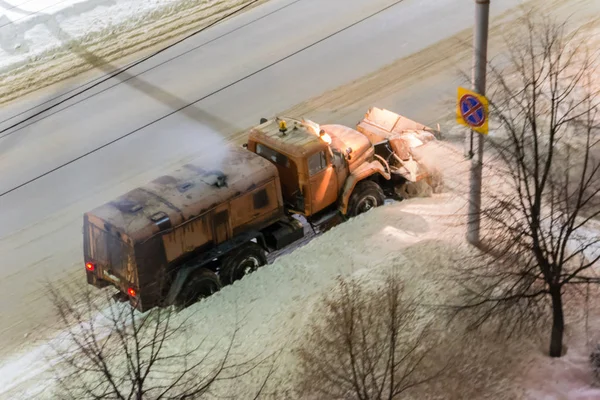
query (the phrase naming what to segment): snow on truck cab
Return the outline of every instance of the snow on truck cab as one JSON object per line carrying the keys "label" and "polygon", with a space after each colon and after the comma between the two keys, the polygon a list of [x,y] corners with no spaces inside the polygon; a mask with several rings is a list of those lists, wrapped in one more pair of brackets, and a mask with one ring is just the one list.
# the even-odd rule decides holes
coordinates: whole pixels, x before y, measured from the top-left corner
{"label": "snow on truck cab", "polygon": [[288,118],[263,119],[259,125],[250,130],[245,148],[230,147],[218,165],[200,157],[168,175],[160,177],[105,204],[84,215],[84,259],[88,283],[100,288],[112,285],[119,290],[117,297],[142,311],[158,306],[190,304],[241,278],[267,262],[266,254],[287,246],[304,237],[304,226],[294,215],[304,216],[312,225],[325,230],[341,217],[351,217],[383,204],[385,197],[403,198],[419,191],[409,189],[417,184],[437,188],[436,171],[422,165],[416,155],[416,149],[435,139],[428,128],[389,111],[372,108],[355,129],[340,125],[319,125],[311,121]]}

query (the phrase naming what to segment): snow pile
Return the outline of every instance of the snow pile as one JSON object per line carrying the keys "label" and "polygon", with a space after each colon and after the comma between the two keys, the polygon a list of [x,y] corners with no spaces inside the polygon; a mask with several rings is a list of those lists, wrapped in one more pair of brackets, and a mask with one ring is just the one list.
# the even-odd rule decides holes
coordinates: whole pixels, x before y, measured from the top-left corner
{"label": "snow pile", "polygon": [[[285,349],[278,361],[278,368],[273,380],[282,389],[289,383],[288,374],[294,369],[294,356],[289,350],[297,340],[314,305],[335,281],[338,276],[354,275],[366,280],[379,277],[382,269],[393,268],[405,279],[407,291],[425,291],[428,297],[434,298],[439,291],[434,284],[435,270],[440,259],[449,259],[448,255],[460,240],[452,244],[441,239],[451,240],[457,235],[454,230],[446,235],[438,228],[444,224],[432,225],[432,221],[442,219],[454,226],[456,208],[462,201],[449,201],[449,195],[426,199],[418,199],[387,205],[355,218],[323,234],[304,246],[266,266],[207,299],[181,312],[177,318],[189,319],[195,335],[186,337],[187,345],[193,347],[206,340],[203,346],[210,348],[215,342],[224,351],[229,344],[228,340],[234,329],[238,329],[234,352],[243,360]],[[255,383],[260,380],[264,372],[260,370],[234,385],[227,381],[221,389],[234,398],[245,398],[256,389]],[[173,342],[167,352],[184,345],[179,342]],[[414,246],[420,247],[405,255],[403,250]],[[52,390],[45,390],[43,396],[55,397]],[[423,285],[424,280],[432,284],[427,287]]]}
{"label": "snow pile", "polygon": [[[445,199],[437,198],[389,205],[380,208],[342,224],[288,255],[281,258],[208,299],[182,313],[182,318],[189,316],[197,321],[194,337],[189,339],[199,341],[205,338],[221,338],[235,327],[239,327],[239,337],[244,339],[237,350],[243,352],[246,357],[253,357],[264,352],[293,347],[300,335],[314,305],[335,281],[338,276],[359,275],[363,277],[376,276],[381,269],[393,267],[407,278],[407,287],[425,275],[433,254],[447,254],[444,243],[439,240],[439,231],[434,230],[421,214],[438,214],[445,206]],[[294,355],[287,351],[280,356],[278,370],[274,380],[281,391],[290,383],[289,374],[294,368]],[[431,241],[426,245],[427,250],[414,260],[407,259],[401,249],[424,241]],[[243,393],[226,393],[237,398],[246,398]],[[409,208],[418,207],[419,214]]]}

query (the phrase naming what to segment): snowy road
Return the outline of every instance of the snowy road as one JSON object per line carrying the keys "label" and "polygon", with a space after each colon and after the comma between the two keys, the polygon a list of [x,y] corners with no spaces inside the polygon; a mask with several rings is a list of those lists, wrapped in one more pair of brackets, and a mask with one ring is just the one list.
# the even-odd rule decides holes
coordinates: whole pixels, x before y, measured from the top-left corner
{"label": "snowy road", "polygon": [[[55,282],[82,278],[81,229],[82,213],[130,189],[199,152],[211,152],[233,134],[255,123],[263,116],[269,116],[376,70],[400,58],[415,54],[470,27],[473,19],[472,6],[461,0],[407,0],[396,2],[389,0],[274,0],[190,40],[131,70],[131,74],[142,74],[124,83],[109,82],[80,98],[75,99],[65,108],[21,129],[5,132],[0,140],[0,294],[0,354],[5,355],[24,342],[23,335],[50,324],[50,310],[41,284],[46,279]],[[0,121],[29,109],[53,95],[45,91],[0,110]],[[503,0],[493,4],[492,13],[497,16],[522,2],[518,0]],[[414,117],[429,123],[437,119],[424,113],[429,103],[413,104]],[[73,162],[69,162],[132,131],[129,136]],[[200,99],[195,105],[152,123],[189,103]],[[429,92],[430,101],[448,93]],[[4,122],[0,129],[15,123],[17,119]],[[430,61],[434,64],[444,60],[440,55]]]}
{"label": "snowy road", "polygon": [[[268,116],[375,70],[397,59],[419,51],[470,26],[473,8],[461,6],[458,0],[421,1],[361,0],[273,0],[170,50],[129,72],[142,75],[125,83],[109,82],[83,97],[75,99],[65,108],[21,129],[8,131],[0,141],[0,193],[6,193],[0,197],[0,252],[2,259],[0,295],[1,353],[21,341],[24,334],[47,322],[50,310],[41,285],[43,280],[81,279],[81,217],[82,213],[141,183],[198,151],[212,151],[226,137],[257,122],[260,117]],[[140,130],[128,137],[8,193],[12,189],[117,138],[142,127],[184,105],[203,97],[207,97],[193,106]],[[41,98],[32,96],[0,111],[0,121],[39,104]],[[507,0],[493,7],[494,16],[521,2],[516,0]],[[18,120],[13,119],[1,124],[0,129]]]}

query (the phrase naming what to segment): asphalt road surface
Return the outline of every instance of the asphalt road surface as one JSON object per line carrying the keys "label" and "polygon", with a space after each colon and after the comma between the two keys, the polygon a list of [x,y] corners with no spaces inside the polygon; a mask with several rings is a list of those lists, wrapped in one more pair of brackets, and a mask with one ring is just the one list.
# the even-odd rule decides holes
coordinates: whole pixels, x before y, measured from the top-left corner
{"label": "asphalt road surface", "polygon": [[[53,321],[44,286],[45,282],[84,281],[82,254],[82,213],[107,201],[200,154],[219,162],[219,150],[229,137],[267,117],[377,70],[401,58],[416,54],[471,27],[474,19],[474,5],[463,0],[273,0],[189,40],[129,71],[136,78],[124,74],[20,127],[0,134],[0,261],[0,356],[7,356],[24,346],[34,345],[32,338]],[[0,129],[7,127],[35,111],[37,105],[81,82],[74,81],[30,96],[0,110],[0,122],[22,111],[25,115],[2,122]],[[416,102],[408,102],[414,117],[426,123],[435,122],[436,117],[426,112],[431,102],[452,93],[453,80],[445,78],[440,90],[434,81]],[[503,15],[523,2],[518,0],[492,1],[492,17]],[[445,55],[431,54],[430,65],[443,62]]]}

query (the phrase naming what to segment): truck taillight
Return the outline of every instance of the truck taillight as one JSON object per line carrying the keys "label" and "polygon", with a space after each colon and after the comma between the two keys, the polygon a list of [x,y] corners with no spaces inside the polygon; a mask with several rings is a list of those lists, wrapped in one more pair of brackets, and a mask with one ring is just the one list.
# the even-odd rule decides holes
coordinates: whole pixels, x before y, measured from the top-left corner
{"label": "truck taillight", "polygon": [[91,262],[87,262],[85,265],[86,269],[89,271],[93,272],[95,269],[95,264]]}
{"label": "truck taillight", "polygon": [[135,289],[130,287],[127,292],[128,292],[128,294],[132,297],[136,297],[137,294]]}

